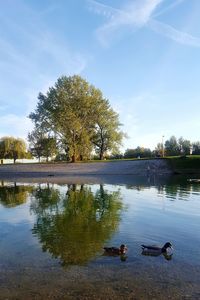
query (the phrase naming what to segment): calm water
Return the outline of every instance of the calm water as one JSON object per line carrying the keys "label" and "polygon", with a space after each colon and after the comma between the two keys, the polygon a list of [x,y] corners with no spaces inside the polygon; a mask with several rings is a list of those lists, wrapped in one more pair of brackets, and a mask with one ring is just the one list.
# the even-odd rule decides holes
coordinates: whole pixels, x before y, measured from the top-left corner
{"label": "calm water", "polygon": [[[91,184],[75,185],[48,183],[38,183],[0,182],[0,299],[200,299],[200,184],[187,182],[187,178],[172,177],[165,180],[160,180],[153,178],[139,178],[120,185],[112,184]],[[168,257],[161,255],[157,257],[146,256],[142,255],[140,245],[144,243],[163,244],[169,240],[174,246],[173,255]],[[124,242],[128,247],[127,257],[123,258],[103,255],[103,246],[118,246]]]}

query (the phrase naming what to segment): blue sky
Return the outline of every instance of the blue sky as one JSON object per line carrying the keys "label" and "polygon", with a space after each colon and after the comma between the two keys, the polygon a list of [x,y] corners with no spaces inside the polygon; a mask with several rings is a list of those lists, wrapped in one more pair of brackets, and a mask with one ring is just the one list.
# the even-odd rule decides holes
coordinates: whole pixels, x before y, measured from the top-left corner
{"label": "blue sky", "polygon": [[0,136],[10,135],[25,138],[33,126],[27,115],[34,110],[37,102],[37,96],[40,91],[45,93],[49,87],[53,85],[59,76],[64,75],[68,76],[78,74],[102,90],[104,96],[109,99],[112,107],[119,113],[120,121],[124,124],[122,130],[128,133],[129,138],[125,140],[122,150],[139,146],[154,148],[161,141],[163,134],[165,141],[172,135],[189,139],[193,142],[200,140],[200,120],[199,116],[200,108],[200,86],[199,82],[200,74],[200,0],[195,0],[58,0],[8,0],[1,1],[0,20]]}

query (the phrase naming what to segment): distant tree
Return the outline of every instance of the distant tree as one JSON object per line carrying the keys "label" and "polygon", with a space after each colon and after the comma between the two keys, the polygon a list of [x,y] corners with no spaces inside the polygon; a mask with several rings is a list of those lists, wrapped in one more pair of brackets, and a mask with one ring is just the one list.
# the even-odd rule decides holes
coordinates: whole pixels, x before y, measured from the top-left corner
{"label": "distant tree", "polygon": [[32,159],[33,157],[32,153],[28,150],[26,153],[25,158],[28,159]]}
{"label": "distant tree", "polygon": [[0,153],[2,158],[9,158],[14,160],[14,164],[15,163],[17,159],[26,157],[26,144],[24,140],[19,138],[9,137],[2,137],[0,140]]}
{"label": "distant tree", "polygon": [[57,154],[57,143],[55,138],[53,137],[48,136],[44,133],[38,130],[35,130],[28,134],[28,139],[30,143],[30,150],[32,154],[40,160],[41,157],[45,157],[47,162],[49,159],[49,158]]}
{"label": "distant tree", "polygon": [[200,155],[200,142],[194,142],[192,145],[192,151],[193,149],[192,154],[195,155]]}
{"label": "distant tree", "polygon": [[120,124],[118,120],[118,116],[110,107],[108,101],[104,99],[100,90],[91,85],[79,76],[68,77],[64,76],[58,79],[54,87],[50,87],[46,95],[39,93],[36,111],[28,115],[35,124],[36,129],[44,130],[56,134],[65,151],[74,163],[78,159],[82,159],[90,154],[93,147],[93,144],[102,159],[105,151],[114,149],[121,142],[122,134],[119,129]]}
{"label": "distant tree", "polygon": [[113,153],[108,157],[111,159],[123,159],[123,153],[115,152],[117,153]]}
{"label": "distant tree", "polygon": [[185,139],[182,137],[181,136],[178,140],[179,147],[180,151],[180,154],[189,155],[190,153],[191,142],[190,141]]}
{"label": "distant tree", "polygon": [[12,147],[11,154],[12,154],[11,157],[13,158],[14,162],[15,163],[17,159],[21,158],[25,158],[26,156],[27,151],[26,146],[26,144],[24,140],[18,138],[14,140]]}
{"label": "distant tree", "polygon": [[158,143],[156,147],[154,152],[155,154],[155,156],[160,157],[161,157],[165,156],[165,152],[164,145],[162,143]]}
{"label": "distant tree", "polygon": [[180,154],[180,149],[179,145],[175,136],[171,136],[169,140],[166,140],[165,145],[165,151],[167,156],[175,156]]}
{"label": "distant tree", "polygon": [[52,137],[45,137],[40,141],[41,145],[43,152],[42,150],[42,155],[45,157],[47,162],[48,162],[49,158],[57,154],[57,148],[56,139]]}
{"label": "distant tree", "polygon": [[28,133],[28,138],[30,151],[32,155],[40,160],[42,156],[43,149],[42,148],[41,141],[43,137],[43,133],[40,132],[42,131],[35,129],[37,130],[31,131],[33,132]]}
{"label": "distant tree", "polygon": [[127,149],[124,154],[124,158],[138,158],[138,157],[142,158],[147,157],[151,157],[152,155],[152,153],[150,149],[148,148],[140,147],[138,146],[137,148],[133,149]]}
{"label": "distant tree", "polygon": [[135,158],[136,157],[135,150],[136,149],[126,149],[125,153],[124,154],[124,158]]}

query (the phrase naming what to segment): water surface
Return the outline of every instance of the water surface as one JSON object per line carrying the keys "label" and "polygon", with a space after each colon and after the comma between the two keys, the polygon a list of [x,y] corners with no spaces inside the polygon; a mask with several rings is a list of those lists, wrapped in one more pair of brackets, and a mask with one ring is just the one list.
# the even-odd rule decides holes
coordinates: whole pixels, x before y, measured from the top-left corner
{"label": "water surface", "polygon": [[[171,299],[200,299],[200,262],[199,258],[200,250],[200,236],[199,232],[200,218],[200,184],[188,182],[186,178],[172,177],[165,180],[160,180],[156,178],[138,178],[123,184],[70,184],[40,183],[0,182],[0,299]],[[155,257],[142,255],[140,245],[144,243],[153,244],[163,244],[169,240],[174,246],[173,254],[166,257],[162,255]],[[128,253],[124,258],[104,255],[103,246],[118,246],[124,242],[128,247]]]}

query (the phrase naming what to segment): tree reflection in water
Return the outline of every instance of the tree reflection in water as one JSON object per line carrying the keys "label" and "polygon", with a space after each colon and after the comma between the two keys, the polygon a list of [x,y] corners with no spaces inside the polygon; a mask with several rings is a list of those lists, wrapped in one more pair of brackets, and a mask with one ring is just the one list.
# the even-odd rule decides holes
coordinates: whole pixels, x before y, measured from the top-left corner
{"label": "tree reflection in water", "polygon": [[33,187],[31,186],[21,185],[17,185],[17,183],[16,182],[9,185],[4,184],[4,182],[1,182],[0,191],[0,202],[3,206],[8,207],[13,207],[26,203],[29,194],[33,189]]}
{"label": "tree reflection in water", "polygon": [[67,192],[64,196],[58,189],[48,185],[47,187],[40,187],[35,191],[31,206],[31,210],[37,215],[37,222],[34,226],[33,230],[33,234],[37,235],[42,245],[43,251],[49,251],[54,258],[59,258],[63,266],[74,265],[83,265],[96,255],[98,251],[101,251],[104,244],[112,235],[117,229],[120,219],[120,215],[123,207],[121,198],[120,191],[111,192],[104,189],[102,184],[94,194],[90,187],[73,185],[68,186]]}

